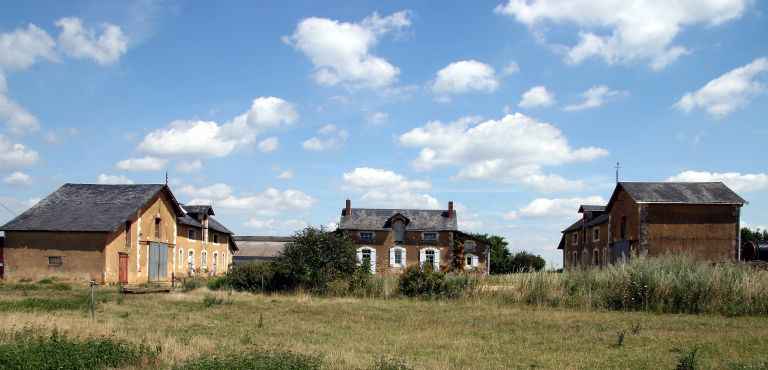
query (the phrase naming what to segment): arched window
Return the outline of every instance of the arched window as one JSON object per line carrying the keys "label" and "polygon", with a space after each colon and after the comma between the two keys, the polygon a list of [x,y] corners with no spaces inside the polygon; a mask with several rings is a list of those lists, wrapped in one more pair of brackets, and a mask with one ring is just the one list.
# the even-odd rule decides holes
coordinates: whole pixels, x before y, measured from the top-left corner
{"label": "arched window", "polygon": [[213,254],[212,265],[212,273],[215,275],[217,273],[218,263],[218,252],[214,252]]}
{"label": "arched window", "polygon": [[202,251],[201,254],[201,264],[200,264],[203,269],[207,268],[207,253],[206,251]]}
{"label": "arched window", "polygon": [[183,249],[179,249],[178,263],[178,267],[180,271],[183,271],[184,263],[184,253]]}
{"label": "arched window", "polygon": [[189,250],[188,255],[187,264],[188,262],[188,272],[192,275],[195,271],[194,254],[194,250]]}
{"label": "arched window", "polygon": [[479,265],[479,257],[473,254],[465,254],[465,269],[474,269],[478,267]]}
{"label": "arched window", "polygon": [[376,250],[372,248],[368,247],[362,247],[357,249],[357,262],[359,267],[365,263],[369,264],[371,273],[376,273]]}

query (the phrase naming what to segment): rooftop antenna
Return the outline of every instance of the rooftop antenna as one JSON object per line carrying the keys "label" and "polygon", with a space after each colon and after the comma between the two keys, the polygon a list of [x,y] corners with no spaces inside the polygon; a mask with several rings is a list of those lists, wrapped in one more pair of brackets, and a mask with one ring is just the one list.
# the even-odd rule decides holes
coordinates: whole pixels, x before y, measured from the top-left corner
{"label": "rooftop antenna", "polygon": [[619,162],[616,162],[616,167],[615,165],[616,173],[616,183],[619,183],[619,171],[621,167]]}

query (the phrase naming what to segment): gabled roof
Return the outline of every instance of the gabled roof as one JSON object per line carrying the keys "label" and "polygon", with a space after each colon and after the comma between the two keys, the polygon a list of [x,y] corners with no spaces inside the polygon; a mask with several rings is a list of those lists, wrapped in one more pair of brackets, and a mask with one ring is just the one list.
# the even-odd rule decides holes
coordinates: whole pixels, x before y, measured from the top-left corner
{"label": "gabled roof", "polygon": [[603,212],[607,209],[605,205],[581,205],[578,211],[578,213],[591,212]]}
{"label": "gabled roof", "polygon": [[214,218],[209,216],[208,221],[208,228],[222,233],[230,234],[234,234],[232,232]]}
{"label": "gabled roof", "polygon": [[683,204],[719,204],[742,205],[748,203],[722,182],[621,182],[617,184],[606,209],[610,209],[620,189],[624,190],[635,202],[640,203]]}
{"label": "gabled roof", "polygon": [[411,221],[406,225],[406,230],[429,230],[433,231],[452,230],[458,230],[456,211],[454,211],[452,217],[448,217],[448,211],[444,210],[389,209],[352,208],[349,216],[342,212],[339,229],[362,230],[380,230],[392,228],[389,222],[391,217],[399,213]]}
{"label": "gabled roof", "polygon": [[579,219],[579,220],[575,222],[570,226],[562,231],[562,233],[566,233],[568,232],[577,230],[581,228],[583,224],[583,219]]}
{"label": "gabled roof", "polygon": [[146,205],[160,192],[165,192],[171,202],[175,212],[180,217],[184,216],[183,210],[169,189],[166,185],[157,184],[115,185],[87,184],[73,184],[67,183],[29,209],[0,228],[5,231],[70,231],[93,232],[110,232],[115,230],[125,222],[133,217],[137,211]]}
{"label": "gabled roof", "polygon": [[215,215],[212,206],[208,205],[183,205],[183,207],[187,213],[192,214],[206,214],[210,216]]}

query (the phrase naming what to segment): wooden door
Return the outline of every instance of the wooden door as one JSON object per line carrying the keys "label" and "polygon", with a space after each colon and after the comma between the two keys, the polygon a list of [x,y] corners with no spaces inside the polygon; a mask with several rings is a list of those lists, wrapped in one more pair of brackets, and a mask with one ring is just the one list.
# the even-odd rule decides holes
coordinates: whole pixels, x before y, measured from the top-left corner
{"label": "wooden door", "polygon": [[119,254],[119,283],[122,284],[127,284],[128,282],[128,266],[129,256],[126,254]]}
{"label": "wooden door", "polygon": [[158,243],[150,243],[149,266],[149,281],[164,281],[167,277],[167,265],[168,257],[167,259],[168,249],[166,245]]}

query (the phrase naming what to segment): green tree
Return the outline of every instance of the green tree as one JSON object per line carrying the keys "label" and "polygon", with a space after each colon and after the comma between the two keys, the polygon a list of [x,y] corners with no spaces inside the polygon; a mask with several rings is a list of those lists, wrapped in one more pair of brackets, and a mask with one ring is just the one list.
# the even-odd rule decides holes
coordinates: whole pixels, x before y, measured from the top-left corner
{"label": "green tree", "polygon": [[542,257],[523,251],[516,254],[512,255],[507,247],[508,243],[503,236],[483,234],[474,234],[473,236],[491,247],[491,255],[490,274],[503,274],[527,271],[538,271],[543,269],[545,265],[545,261]]}
{"label": "green tree", "polygon": [[511,259],[512,272],[525,272],[540,271],[544,269],[546,262],[541,256],[535,255],[525,251],[521,251],[512,256]]}

